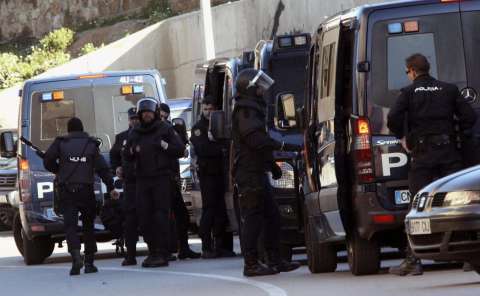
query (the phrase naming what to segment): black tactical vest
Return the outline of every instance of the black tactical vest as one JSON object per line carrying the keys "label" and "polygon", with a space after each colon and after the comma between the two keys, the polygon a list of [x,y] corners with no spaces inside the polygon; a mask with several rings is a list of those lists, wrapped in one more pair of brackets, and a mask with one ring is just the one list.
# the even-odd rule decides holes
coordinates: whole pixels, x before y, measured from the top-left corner
{"label": "black tactical vest", "polygon": [[94,140],[85,133],[80,132],[71,133],[62,139],[60,143],[59,171],[57,175],[58,181],[61,184],[94,184],[94,165],[95,159],[99,153],[96,141]]}

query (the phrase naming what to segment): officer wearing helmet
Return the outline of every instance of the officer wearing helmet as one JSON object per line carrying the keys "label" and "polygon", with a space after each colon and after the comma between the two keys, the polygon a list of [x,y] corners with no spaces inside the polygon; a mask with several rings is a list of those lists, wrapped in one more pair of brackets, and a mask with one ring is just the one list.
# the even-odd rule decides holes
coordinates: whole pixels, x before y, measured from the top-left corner
{"label": "officer wearing helmet", "polygon": [[[47,170],[55,174],[62,205],[61,207],[63,216],[68,250],[72,257],[72,267],[69,275],[78,275],[85,264],[85,273],[94,273],[98,271],[94,264],[94,255],[97,251],[94,229],[94,222],[96,215],[97,204],[94,191],[94,174],[97,173],[105,184],[112,198],[118,199],[119,193],[114,190],[113,178],[108,165],[100,153],[97,140],[89,136],[84,130],[82,122],[79,118],[74,117],[69,120],[67,124],[68,135],[57,137],[45,153],[44,160],[44,165]],[[78,228],[79,212],[82,221],[83,237],[85,248],[85,259],[80,255],[81,242],[77,232]]]}
{"label": "officer wearing helmet", "polygon": [[[180,181],[180,164],[178,158],[172,158],[172,172],[173,172],[171,180],[172,184],[172,211],[174,215],[177,235],[176,236],[178,243],[174,242],[177,247],[174,248],[178,250],[178,257],[180,260],[189,259],[198,259],[201,255],[190,249],[188,242],[189,214],[182,196]],[[170,107],[164,103],[159,104],[158,114],[160,119],[169,124],[173,124],[169,121],[170,113]],[[187,146],[188,140],[187,131],[185,125],[180,125],[174,124],[173,127],[181,139],[183,144]]]}
{"label": "officer wearing helmet", "polygon": [[147,97],[140,100],[137,105],[137,111],[139,118],[140,124],[134,128],[128,137],[123,153],[125,160],[134,163],[137,186],[136,191],[138,219],[144,239],[148,246],[148,257],[142,262],[142,267],[157,267],[168,266],[168,257],[170,253],[168,249],[169,219],[171,204],[171,159],[181,157],[185,150],[185,146],[171,125],[158,119],[157,113],[158,101]]}
{"label": "officer wearing helmet", "polygon": [[[297,149],[300,147],[284,147],[287,145],[270,138],[265,128],[266,120],[266,103],[262,95],[274,84],[274,80],[261,70],[247,69],[240,72],[236,81],[237,94],[235,107],[232,116],[232,134],[234,149],[234,159],[233,176],[238,189],[240,210],[243,222],[242,229],[242,247],[244,255],[244,268],[243,275],[248,276],[258,276],[275,274],[281,272],[291,271],[298,268],[300,264],[296,262],[288,262],[280,258],[279,251],[280,213],[272,195],[267,173],[271,172],[274,179],[280,179],[282,174],[280,167],[273,161],[273,151],[280,150],[287,148]],[[264,231],[264,242],[266,254],[266,266],[258,261],[257,243],[263,229]]]}
{"label": "officer wearing helmet", "polygon": [[125,244],[127,248],[126,256],[122,263],[122,266],[136,265],[136,246],[138,239],[138,222],[136,210],[136,179],[133,164],[122,157],[122,152],[127,142],[128,136],[136,125],[139,123],[137,111],[136,107],[128,108],[128,122],[129,128],[115,136],[115,142],[110,151],[111,168],[115,170],[117,177],[123,180],[124,197],[123,208],[125,214],[124,231]]}

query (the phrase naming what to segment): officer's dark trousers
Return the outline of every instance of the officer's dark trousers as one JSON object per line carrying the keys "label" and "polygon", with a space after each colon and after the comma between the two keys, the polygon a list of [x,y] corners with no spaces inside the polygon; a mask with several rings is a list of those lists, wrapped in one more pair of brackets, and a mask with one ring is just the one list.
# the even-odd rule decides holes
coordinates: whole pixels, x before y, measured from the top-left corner
{"label": "officer's dark trousers", "polygon": [[280,215],[278,207],[273,197],[267,175],[265,174],[251,175],[248,178],[236,179],[239,191],[239,202],[241,215],[243,224],[242,227],[242,248],[244,248],[246,256],[256,255],[258,240],[264,229],[264,244],[267,252],[278,252],[279,247],[280,225]]}
{"label": "officer's dark trousers", "polygon": [[179,184],[177,183],[175,179],[172,179],[172,210],[174,214],[175,218],[176,227],[179,246],[179,251],[185,251],[189,249],[188,240],[188,236],[189,216],[188,211],[185,205]]}
{"label": "officer's dark trousers", "polygon": [[136,251],[136,246],[138,239],[138,217],[137,213],[136,190],[136,183],[126,182],[124,186],[124,206],[125,218],[124,227],[125,243],[127,250],[130,254],[134,254]]}
{"label": "officer's dark trousers", "polygon": [[163,175],[154,177],[141,177],[137,178],[137,199],[139,223],[144,239],[148,246],[150,255],[168,256],[169,215],[171,204],[171,180],[169,175]]}
{"label": "officer's dark trousers", "polygon": [[419,149],[413,150],[412,155],[411,166],[409,174],[409,189],[412,195],[413,196],[424,187],[435,180],[456,172],[462,169],[462,163],[460,155],[454,144],[450,143],[451,144],[437,145],[426,145]]}
{"label": "officer's dark trousers", "polygon": [[96,201],[93,186],[89,185],[85,185],[74,189],[62,189],[62,198],[64,202],[64,225],[68,247],[68,251],[77,250],[81,250],[81,242],[77,230],[78,232],[79,213],[81,214],[82,228],[85,249],[84,250],[85,254],[93,254],[97,252],[97,248],[94,231],[94,222],[96,215]]}
{"label": "officer's dark trousers", "polygon": [[215,175],[199,174],[202,200],[202,213],[199,232],[201,237],[205,240],[213,234],[215,237],[219,237],[224,233],[226,225],[228,219],[226,211],[225,196],[224,177],[220,175]]}

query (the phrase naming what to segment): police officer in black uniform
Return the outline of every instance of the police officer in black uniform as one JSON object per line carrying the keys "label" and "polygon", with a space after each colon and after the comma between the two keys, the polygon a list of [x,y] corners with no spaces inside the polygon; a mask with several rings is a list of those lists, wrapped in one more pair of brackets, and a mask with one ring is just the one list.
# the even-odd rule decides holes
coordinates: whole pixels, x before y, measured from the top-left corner
{"label": "police officer in black uniform", "polygon": [[[202,255],[190,249],[188,242],[189,214],[182,196],[180,181],[180,166],[179,159],[172,158],[172,172],[173,172],[171,180],[172,184],[172,211],[175,217],[176,235],[178,242],[178,257],[180,260],[189,259],[198,259]],[[159,115],[161,120],[169,124],[172,124],[169,120],[170,114],[170,109],[168,105],[162,102],[159,107]],[[188,145],[188,138],[186,128],[185,126],[173,125],[174,129],[180,137],[184,145]]]}
{"label": "police officer in black uniform", "polygon": [[115,142],[110,151],[111,168],[115,170],[116,174],[123,182],[124,197],[123,204],[124,214],[125,212],[124,230],[125,244],[127,248],[126,258],[121,262],[122,266],[127,266],[136,265],[136,246],[138,239],[138,221],[136,209],[136,179],[133,164],[122,157],[122,152],[127,142],[128,136],[135,126],[139,124],[137,110],[135,107],[128,109],[128,120],[129,128],[115,136]]}
{"label": "police officer in black uniform", "polygon": [[[430,65],[426,57],[420,54],[415,54],[406,59],[406,73],[413,84],[401,90],[401,94],[388,115],[388,127],[404,144],[405,149],[410,152],[411,158],[409,177],[409,189],[413,197],[422,188],[437,179],[455,172],[462,168],[462,160],[456,145],[455,118],[457,118],[460,128],[460,132],[464,135],[469,135],[476,120],[476,116],[472,108],[464,99],[455,85],[439,81],[429,75]],[[409,274],[420,276],[423,272],[420,260],[415,257],[408,247],[406,259],[398,266],[390,268],[390,273],[403,276]]]}
{"label": "police officer in black uniform", "polygon": [[[47,170],[55,174],[59,193],[61,197],[67,244],[73,261],[70,275],[78,275],[85,264],[85,273],[94,273],[98,271],[94,264],[94,255],[97,251],[94,229],[94,222],[96,215],[96,200],[94,190],[94,173],[98,173],[113,198],[118,199],[119,194],[114,189],[112,174],[108,165],[100,153],[97,140],[92,138],[83,131],[83,125],[80,119],[74,117],[68,121],[67,127],[68,135],[56,138],[45,154],[44,165]],[[85,247],[85,263],[80,255],[81,243],[77,231],[79,215],[80,212],[83,226],[83,236]]]}
{"label": "police officer in black uniform", "polygon": [[[280,216],[278,206],[274,200],[268,178],[267,172],[271,172],[274,179],[279,179],[282,175],[281,168],[273,161],[273,151],[288,148],[297,149],[301,147],[291,146],[274,140],[267,134],[265,126],[266,122],[266,103],[263,97],[264,92],[272,86],[274,81],[261,70],[247,69],[239,73],[236,84],[238,94],[233,114],[232,133],[234,149],[234,163],[233,174],[235,182],[238,187],[240,210],[243,222],[242,231],[242,245],[244,257],[244,276],[251,276],[269,275],[294,270],[301,265],[296,262],[288,262],[280,258],[279,249]],[[257,242],[263,229],[264,235],[267,267],[258,261]]]}
{"label": "police officer in black uniform", "polygon": [[202,240],[202,257],[206,259],[218,257],[231,257],[236,255],[232,250],[226,250],[225,245],[229,243],[226,240],[226,228],[228,221],[225,199],[225,181],[224,162],[225,144],[215,141],[209,130],[210,113],[216,110],[215,102],[215,98],[207,95],[202,102],[202,113],[201,118],[192,128],[191,142],[197,157],[198,171],[202,200],[202,213],[199,232]]}
{"label": "police officer in black uniform", "polygon": [[141,230],[148,247],[148,257],[142,262],[142,267],[155,267],[168,266],[168,255],[169,215],[171,207],[171,194],[172,190],[171,181],[172,172],[171,167],[171,160],[182,156],[185,150],[185,146],[171,125],[162,121],[158,120],[157,111],[158,104],[154,98],[142,98],[137,105],[137,110],[139,117],[140,125],[134,128],[129,135],[123,154],[127,161],[132,161],[135,168],[135,174],[137,178],[137,208]]}

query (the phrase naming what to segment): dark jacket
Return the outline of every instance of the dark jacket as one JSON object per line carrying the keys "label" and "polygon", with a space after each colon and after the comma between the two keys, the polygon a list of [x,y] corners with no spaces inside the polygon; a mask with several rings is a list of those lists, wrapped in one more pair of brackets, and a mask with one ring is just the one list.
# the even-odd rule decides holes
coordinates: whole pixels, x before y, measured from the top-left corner
{"label": "dark jacket", "polygon": [[234,175],[236,179],[240,174],[263,173],[271,171],[273,163],[273,151],[282,149],[282,144],[269,136],[266,130],[266,106],[259,98],[247,98],[237,97],[237,101],[232,116],[233,125],[232,128],[232,134],[234,149]]}
{"label": "dark jacket", "polygon": [[[129,135],[123,154],[126,161],[133,161],[135,168],[135,173],[138,178],[143,177],[154,177],[164,175],[172,175],[172,158],[177,159],[184,155],[185,147],[180,138],[171,125],[167,123],[159,121],[155,122],[147,126],[142,125],[135,127]],[[166,151],[161,146],[162,140],[169,144]]]}
{"label": "dark jacket", "polygon": [[203,117],[192,127],[192,134],[190,139],[197,157],[197,162],[199,170],[199,174],[204,175],[222,175],[224,170],[223,169],[224,164],[223,157],[224,145],[220,142],[212,141],[208,138],[209,122],[210,121]]}
{"label": "dark jacket", "polygon": [[122,149],[126,143],[128,137],[129,131],[132,129],[128,128],[130,129],[124,131],[120,133],[115,136],[115,141],[110,151],[110,161],[112,170],[116,170],[118,167],[122,166]]}
{"label": "dark jacket", "polygon": [[454,117],[456,117],[462,131],[470,130],[476,122],[476,114],[472,108],[461,95],[457,87],[454,85],[439,81],[427,75],[421,75],[411,85],[403,89],[400,96],[388,115],[388,127],[394,133],[396,137],[401,138],[405,136],[410,147],[414,147],[419,138],[429,136],[444,135],[453,136],[455,132],[455,121]]}
{"label": "dark jacket", "polygon": [[114,189],[113,178],[108,164],[100,153],[98,146],[98,142],[86,133],[82,132],[73,132],[64,137],[57,137],[45,153],[44,162],[45,168],[52,173],[56,174],[58,183],[62,185],[75,184],[82,184],[93,185],[95,180],[93,174],[97,173],[106,185],[109,192]]}

